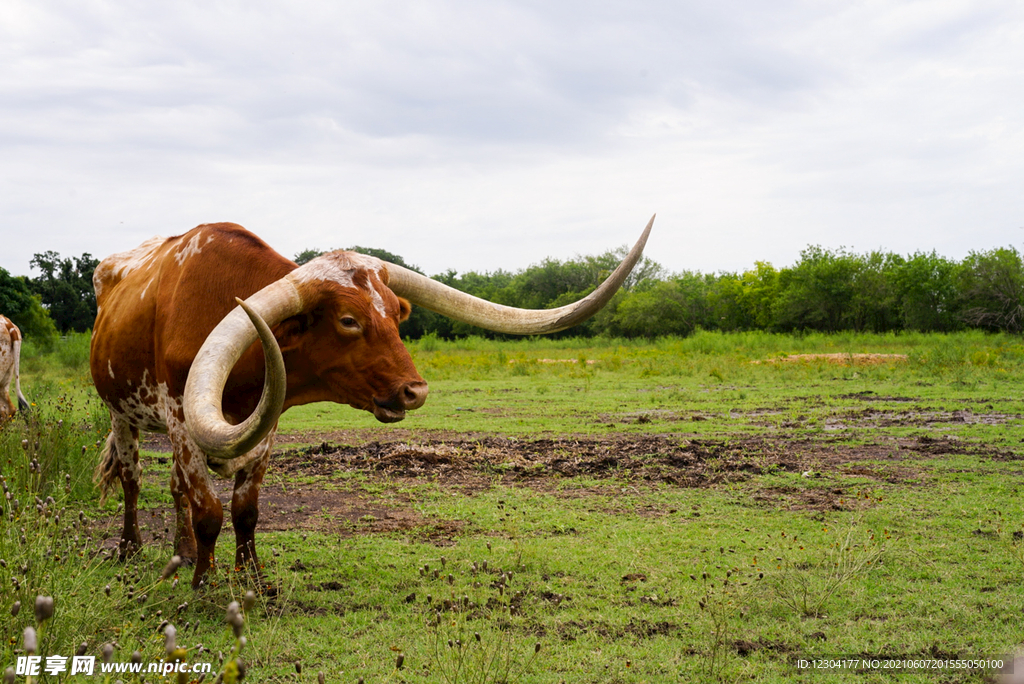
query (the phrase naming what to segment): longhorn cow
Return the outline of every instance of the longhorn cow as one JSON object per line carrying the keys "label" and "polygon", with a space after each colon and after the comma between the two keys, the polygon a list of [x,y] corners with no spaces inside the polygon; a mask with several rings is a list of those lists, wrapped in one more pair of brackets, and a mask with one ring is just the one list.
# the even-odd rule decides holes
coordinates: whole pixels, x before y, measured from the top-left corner
{"label": "longhorn cow", "polygon": [[231,507],[236,545],[235,566],[257,565],[254,537],[258,516],[258,492],[268,464],[278,418],[288,407],[329,400],[369,411],[381,422],[396,422],[425,402],[427,389],[399,335],[399,325],[411,312],[410,302],[488,330],[512,334],[538,334],[562,330],[589,318],[610,299],[639,259],[653,223],[653,217],[631,252],[597,290],[573,304],[552,310],[524,310],[501,306],[476,298],[397,265],[353,252],[335,250],[298,267],[238,224],[203,224],[178,237],[154,238],[131,250],[106,257],[93,272],[98,306],[89,364],[97,391],[109,409],[112,425],[95,475],[105,498],[119,480],[124,494],[124,520],[117,552],[122,560],[141,547],[137,505],[140,477],[138,439],[140,431],[167,433],[173,448],[171,488],[176,513],[175,551],[184,560],[196,563],[192,584],[197,587],[210,567],[223,519],[222,505],[212,489],[209,471],[235,479]]}
{"label": "longhorn cow", "polygon": [[[22,341],[22,336],[18,327],[9,319],[0,314],[0,424],[13,415],[19,409],[25,411],[29,410],[29,405],[21,390],[20,381],[20,352]],[[10,397],[10,388],[13,381],[17,399],[17,408]]]}

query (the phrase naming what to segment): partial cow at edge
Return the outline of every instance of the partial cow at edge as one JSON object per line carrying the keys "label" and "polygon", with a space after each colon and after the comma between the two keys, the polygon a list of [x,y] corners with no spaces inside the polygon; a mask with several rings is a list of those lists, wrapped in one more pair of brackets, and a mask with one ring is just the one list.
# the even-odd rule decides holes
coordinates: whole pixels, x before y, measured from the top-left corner
{"label": "partial cow at edge", "polygon": [[[29,404],[22,392],[20,384],[20,353],[22,342],[22,336],[18,327],[9,319],[4,316],[0,315],[0,425],[15,414],[18,409],[25,411],[29,411]],[[10,388],[13,381],[18,402],[16,406],[10,395]]]}
{"label": "partial cow at edge", "polygon": [[415,304],[485,329],[512,334],[540,334],[561,330],[585,321],[609,301],[639,259],[654,221],[653,216],[632,251],[597,290],[573,304],[552,310],[525,310],[497,305],[466,294],[407,269],[357,253],[342,251],[327,253],[299,267],[239,225],[225,223],[201,225],[179,237],[151,239],[135,249],[105,258],[93,273],[98,306],[89,364],[97,391],[110,410],[112,427],[95,476],[105,497],[119,481],[125,498],[119,556],[123,559],[141,546],[137,504],[141,472],[137,450],[139,431],[167,433],[174,451],[171,487],[176,512],[175,550],[184,560],[196,563],[192,586],[198,586],[210,566],[223,519],[222,505],[212,489],[210,472],[235,479],[231,507],[236,545],[235,566],[257,565],[254,541],[259,488],[267,467],[280,413],[290,407],[327,400],[372,412],[381,422],[396,422],[425,402],[428,391],[400,337],[399,326]]}

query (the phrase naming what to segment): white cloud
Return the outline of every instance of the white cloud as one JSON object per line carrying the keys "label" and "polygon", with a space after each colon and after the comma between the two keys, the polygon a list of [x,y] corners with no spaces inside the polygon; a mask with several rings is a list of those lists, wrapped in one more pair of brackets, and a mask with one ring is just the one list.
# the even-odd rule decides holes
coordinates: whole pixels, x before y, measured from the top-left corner
{"label": "white cloud", "polygon": [[1016,2],[563,3],[426,1],[410,3],[66,3],[9,1],[0,34],[0,267],[26,274],[32,252],[103,255],[134,246],[153,234],[177,234],[200,222],[231,220],[248,226],[289,257],[304,248],[366,244],[394,251],[428,270],[518,268],[546,257],[598,252],[633,240],[653,210],[660,214],[647,252],[672,269],[744,269],[758,258],[789,265],[807,243],[906,252],[935,249],[956,259],[972,249],[1021,243],[1024,117],[1018,102],[1024,79],[1024,11]]}

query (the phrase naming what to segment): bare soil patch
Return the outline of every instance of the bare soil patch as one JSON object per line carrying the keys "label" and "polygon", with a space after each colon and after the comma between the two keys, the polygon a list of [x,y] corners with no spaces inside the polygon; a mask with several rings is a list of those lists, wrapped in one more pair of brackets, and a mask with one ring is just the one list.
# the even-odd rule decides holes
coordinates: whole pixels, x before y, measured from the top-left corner
{"label": "bare soil patch", "polygon": [[940,411],[917,407],[910,407],[904,411],[891,411],[868,408],[839,412],[825,419],[825,429],[831,430],[898,427],[911,426],[926,426],[942,424],[969,424],[1000,425],[1021,419],[1020,415],[995,412],[976,413],[969,410]]}
{"label": "bare soil patch", "polygon": [[765,363],[784,363],[822,361],[838,365],[875,365],[883,363],[893,363],[906,362],[909,357],[905,354],[857,353],[819,353],[817,354],[796,354],[773,358],[762,361],[752,361],[756,364]]}
{"label": "bare soil patch", "polygon": [[[775,472],[803,473],[815,486],[751,489],[751,503],[814,511],[854,510],[871,504],[871,499],[860,494],[865,478],[880,484],[921,484],[921,470],[914,461],[939,455],[971,453],[996,460],[1010,460],[1018,457],[950,437],[894,439],[867,445],[852,445],[826,439],[747,438],[720,440],[687,439],[670,435],[623,435],[531,439],[458,433],[391,431],[387,440],[372,432],[342,431],[329,433],[286,435],[279,440],[260,497],[260,531],[319,531],[345,535],[407,531],[439,545],[449,545],[465,526],[463,521],[425,518],[416,508],[410,492],[425,484],[470,496],[498,485],[529,488],[565,498],[615,494],[623,487],[708,487],[748,481],[758,475]],[[173,508],[162,506],[144,512],[142,520],[146,539],[167,539],[173,527]],[[151,436],[143,446],[165,462],[170,456],[165,436]],[[230,521],[231,481],[215,480],[215,486]],[[661,512],[644,509],[636,514],[657,516]]]}

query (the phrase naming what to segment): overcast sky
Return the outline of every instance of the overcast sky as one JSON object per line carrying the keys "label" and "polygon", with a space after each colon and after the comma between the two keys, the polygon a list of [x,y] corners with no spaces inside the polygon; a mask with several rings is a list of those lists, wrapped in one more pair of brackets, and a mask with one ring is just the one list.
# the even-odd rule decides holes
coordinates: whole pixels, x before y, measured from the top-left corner
{"label": "overcast sky", "polygon": [[29,276],[32,253],[48,250],[101,257],[214,220],[240,222],[289,258],[303,249],[368,245],[396,252],[426,271],[518,269],[546,258],[598,253],[634,241],[652,213],[659,214],[646,254],[671,270],[745,270],[759,260],[790,266],[808,244],[909,253],[934,250],[957,260],[973,250],[1024,245],[1024,6],[1019,0],[831,1],[543,1],[193,2],[0,0],[0,268]]}

